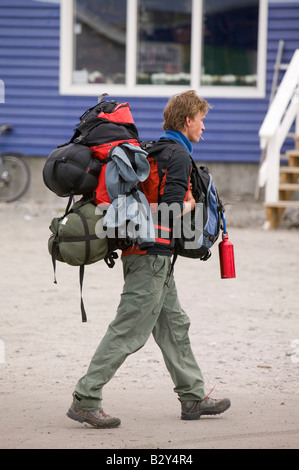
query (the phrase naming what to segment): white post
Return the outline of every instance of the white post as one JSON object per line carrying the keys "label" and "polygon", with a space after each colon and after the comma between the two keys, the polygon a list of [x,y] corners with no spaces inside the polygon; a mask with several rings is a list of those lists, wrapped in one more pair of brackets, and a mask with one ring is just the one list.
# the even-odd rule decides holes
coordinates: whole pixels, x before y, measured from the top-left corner
{"label": "white post", "polygon": [[[298,101],[298,107],[296,119],[295,124],[295,133],[296,137],[299,137],[299,99]],[[299,83],[298,85],[298,89],[297,96],[299,96]],[[298,148],[298,144],[297,142],[297,146]]]}
{"label": "white post", "polygon": [[283,78],[278,90],[269,108],[259,132],[260,142],[261,149],[266,149],[266,156],[264,161],[260,168],[258,181],[260,187],[266,183],[265,194],[265,203],[273,203],[277,202],[279,198],[280,164],[280,152],[284,141],[295,119],[296,121],[296,135],[299,135],[299,92],[299,48],[295,52]]}
{"label": "white post", "polygon": [[280,147],[275,136],[269,141],[267,149],[267,155],[266,157],[267,161],[267,165],[266,169],[267,173],[267,178],[265,192],[265,203],[273,203],[278,201],[279,187],[280,174],[279,170],[280,164]]}

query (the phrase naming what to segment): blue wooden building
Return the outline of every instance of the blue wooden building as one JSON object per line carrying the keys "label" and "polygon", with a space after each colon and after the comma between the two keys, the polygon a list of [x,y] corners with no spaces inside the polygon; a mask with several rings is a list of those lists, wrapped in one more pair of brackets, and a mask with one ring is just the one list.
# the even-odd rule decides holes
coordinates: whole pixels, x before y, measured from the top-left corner
{"label": "blue wooden building", "polygon": [[278,44],[280,40],[284,41],[282,63],[288,63],[299,46],[299,1],[235,0],[112,0],[108,2],[99,0],[58,0],[46,1],[24,0],[0,0],[0,122],[14,125],[14,132],[1,140],[1,150],[21,151],[32,157],[45,157],[59,144],[68,140],[79,117],[86,109],[96,104],[98,96],[103,92],[109,93],[111,99],[129,102],[142,140],[157,139],[162,131],[162,112],[169,96],[189,88],[197,90],[214,107],[207,116],[204,142],[194,145],[194,156],[197,161],[231,163],[259,163],[260,152],[258,132],[267,111]]}

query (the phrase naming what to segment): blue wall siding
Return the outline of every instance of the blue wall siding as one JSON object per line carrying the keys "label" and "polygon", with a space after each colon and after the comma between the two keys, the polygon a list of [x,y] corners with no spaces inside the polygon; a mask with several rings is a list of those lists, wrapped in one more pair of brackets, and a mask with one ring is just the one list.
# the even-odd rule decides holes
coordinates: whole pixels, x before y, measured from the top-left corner
{"label": "blue wall siding", "polygon": [[[0,103],[0,123],[8,123],[14,126],[14,133],[2,138],[0,143],[3,150],[20,151],[32,156],[46,156],[59,144],[68,140],[79,117],[85,110],[96,103],[96,97],[75,97],[59,95],[59,24],[60,14],[58,5],[30,0],[1,0],[0,9],[0,78],[5,82],[5,103]],[[206,123],[205,141],[193,146],[195,160],[212,161],[258,162],[260,157],[258,132],[266,112],[272,80],[273,68],[279,39],[285,39],[284,62],[289,62],[295,49],[299,47],[299,3],[270,3],[269,10],[267,72],[267,95],[265,99],[208,99],[213,108],[207,116]],[[142,140],[157,139],[162,131],[162,112],[167,100],[160,98],[142,98],[132,97],[128,99]],[[126,98],[112,96],[115,100],[126,101]]]}

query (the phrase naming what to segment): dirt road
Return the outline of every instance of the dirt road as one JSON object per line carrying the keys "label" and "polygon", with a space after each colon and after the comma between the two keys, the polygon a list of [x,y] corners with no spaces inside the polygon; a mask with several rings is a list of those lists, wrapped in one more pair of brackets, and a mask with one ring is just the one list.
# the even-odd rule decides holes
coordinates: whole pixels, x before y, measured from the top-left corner
{"label": "dirt road", "polygon": [[194,351],[205,377],[207,392],[214,387],[212,397],[230,396],[233,406],[225,413],[217,417],[206,417],[194,422],[181,421],[179,404],[159,350],[151,338],[145,347],[127,360],[104,390],[104,410],[122,419],[121,427],[113,430],[96,430],[70,420],[66,416],[75,382],[85,372],[92,354],[115,313],[122,287],[121,261],[112,271],[102,262],[86,268],[84,296],[88,319],[85,325],[80,321],[78,269],[59,263],[57,269],[57,286],[53,282],[53,271],[47,247],[49,221],[59,212],[57,208],[27,203],[10,205],[0,204],[1,234],[1,316],[0,339],[0,449],[144,449],[299,448],[299,409],[298,405],[299,355],[299,230],[284,227],[274,232],[262,230],[260,212],[257,224],[246,224],[253,212],[243,213],[245,223],[228,223],[230,238],[235,248],[237,279],[220,280],[217,246],[208,262],[179,259],[175,268],[175,275],[182,305],[191,319],[190,335]]}

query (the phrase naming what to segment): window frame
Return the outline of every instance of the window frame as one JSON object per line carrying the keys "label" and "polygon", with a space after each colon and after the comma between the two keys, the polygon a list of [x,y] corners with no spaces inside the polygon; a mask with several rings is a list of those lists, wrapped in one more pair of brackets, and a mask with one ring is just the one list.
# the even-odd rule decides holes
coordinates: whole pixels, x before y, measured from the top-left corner
{"label": "window frame", "polygon": [[245,98],[265,98],[266,70],[267,34],[268,0],[259,0],[258,48],[257,53],[257,86],[253,87],[227,86],[200,86],[200,77],[202,42],[202,22],[198,22],[197,18],[202,18],[203,0],[192,0],[191,37],[191,81],[190,86],[184,85],[149,85],[135,84],[135,80],[137,44],[137,0],[127,0],[126,63],[126,84],[76,84],[72,83],[73,69],[73,28],[74,0],[62,0],[60,7],[60,59],[59,88],[60,94],[65,95],[98,96],[105,92],[117,96],[130,96],[145,97],[149,96],[164,97],[189,89],[200,89],[200,94],[206,97]]}

